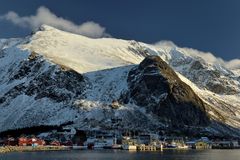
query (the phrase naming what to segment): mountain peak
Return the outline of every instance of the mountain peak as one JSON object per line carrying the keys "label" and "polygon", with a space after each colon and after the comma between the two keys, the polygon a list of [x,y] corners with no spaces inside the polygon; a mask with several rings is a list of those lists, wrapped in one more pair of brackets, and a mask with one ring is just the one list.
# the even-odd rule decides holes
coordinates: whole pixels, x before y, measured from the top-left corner
{"label": "mountain peak", "polygon": [[94,39],[79,35],[59,30],[53,27],[43,24],[36,33],[31,36],[27,44],[23,44],[22,48],[31,52],[35,52],[42,55],[53,62],[62,66],[66,66],[80,73],[84,73],[89,72],[106,69],[109,69],[122,66],[140,63],[144,56],[140,54],[140,55],[134,52],[136,47],[132,46],[128,41],[124,40],[119,40],[111,38]]}
{"label": "mountain peak", "polygon": [[44,24],[42,24],[39,28],[40,31],[44,31],[53,30],[53,29],[58,30],[58,29],[48,25]]}

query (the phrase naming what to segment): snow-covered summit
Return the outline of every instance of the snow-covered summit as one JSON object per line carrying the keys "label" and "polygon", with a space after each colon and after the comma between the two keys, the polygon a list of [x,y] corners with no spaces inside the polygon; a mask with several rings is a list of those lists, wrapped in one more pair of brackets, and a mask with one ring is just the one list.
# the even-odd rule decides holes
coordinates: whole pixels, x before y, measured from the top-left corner
{"label": "snow-covered summit", "polygon": [[54,28],[46,25],[42,25],[38,31],[30,38],[30,42],[22,46],[23,49],[27,49],[31,52],[35,52],[41,54],[51,60],[55,63],[66,66],[75,70],[80,73],[84,73],[99,70],[107,69],[126,65],[139,63],[145,57],[138,55],[128,50],[130,45],[128,41],[109,38],[94,39],[79,35],[68,33]]}
{"label": "snow-covered summit", "polygon": [[44,31],[55,30],[57,29],[53,27],[45,24],[43,24],[39,27],[39,31]]}
{"label": "snow-covered summit", "polygon": [[[189,78],[194,81],[193,77],[199,74],[193,72],[194,69],[200,70],[204,69],[210,72],[219,73],[220,77],[228,81],[229,77],[236,77],[240,76],[237,71],[233,70],[226,65],[230,62],[225,62],[219,58],[214,57],[211,53],[206,53],[187,48],[181,48],[170,42],[162,42],[155,45],[151,45],[139,42],[110,38],[106,38],[94,39],[62,31],[47,25],[42,25],[38,31],[30,37],[29,42],[21,46],[22,48],[27,50],[41,54],[55,63],[71,68],[80,73],[84,73],[94,71],[118,67],[133,64],[138,64],[143,60],[146,55],[158,55],[178,71]],[[204,85],[199,85],[200,87],[204,87],[208,85],[208,82],[204,82]],[[187,75],[183,72],[190,72],[194,75]],[[237,81],[233,83],[237,85]],[[206,77],[202,78],[206,80]],[[202,79],[198,80],[202,82]]]}

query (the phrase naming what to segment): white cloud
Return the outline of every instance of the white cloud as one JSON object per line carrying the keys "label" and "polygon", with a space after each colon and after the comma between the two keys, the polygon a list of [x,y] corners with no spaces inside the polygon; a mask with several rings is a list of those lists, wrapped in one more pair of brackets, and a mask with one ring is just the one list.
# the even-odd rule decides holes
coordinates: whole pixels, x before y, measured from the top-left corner
{"label": "white cloud", "polygon": [[[240,59],[235,59],[228,61],[223,60],[222,58],[216,57],[211,53],[209,52],[203,52],[195,49],[189,48],[182,48],[184,51],[193,56],[196,56],[201,58],[208,63],[213,64],[219,64],[226,67],[226,68],[231,69],[240,69]],[[155,46],[160,47],[168,48],[168,50],[171,50],[172,48],[179,47],[171,41],[167,41],[163,40],[165,41],[160,41],[154,44]]]}
{"label": "white cloud", "polygon": [[10,10],[7,14],[0,16],[0,20],[5,20],[9,21],[18,26],[26,28],[31,28],[29,29],[35,30],[43,24],[49,25],[55,27],[59,29],[86,36],[94,38],[98,38],[108,36],[110,35],[105,32],[105,28],[101,26],[97,23],[90,21],[78,25],[66,19],[57,16],[53,13],[47,8],[43,6],[42,6],[37,9],[36,15],[25,16],[21,17],[16,13]]}
{"label": "white cloud", "polygon": [[157,41],[154,45],[156,46],[163,47],[176,47],[176,44],[174,42],[167,40],[162,40],[158,42]]}
{"label": "white cloud", "polygon": [[240,69],[240,59],[236,59],[226,62],[226,66],[229,68],[234,69]]}
{"label": "white cloud", "polygon": [[226,67],[226,68],[231,69],[240,69],[240,59],[235,59],[228,61],[222,59],[222,58],[214,56],[212,53],[208,52],[207,53],[205,52],[200,51],[195,49],[185,48],[183,49],[187,50],[190,54],[197,56],[198,56],[205,60],[207,63],[216,64],[218,65],[219,64]]}

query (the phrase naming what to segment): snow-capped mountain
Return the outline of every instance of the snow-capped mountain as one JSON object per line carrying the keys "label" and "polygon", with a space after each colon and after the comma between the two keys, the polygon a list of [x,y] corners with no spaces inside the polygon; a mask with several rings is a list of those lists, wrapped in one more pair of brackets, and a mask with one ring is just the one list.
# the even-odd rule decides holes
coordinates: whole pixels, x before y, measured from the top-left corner
{"label": "snow-capped mountain", "polygon": [[[186,48],[180,48],[173,44],[165,44],[151,45],[139,42],[109,38],[93,39],[61,31],[50,26],[42,25],[39,30],[26,38],[18,39],[8,39],[0,40],[0,132],[4,131],[37,126],[55,126],[66,125],[84,130],[99,128],[107,129],[111,127],[113,118],[121,119],[120,126],[127,129],[152,130],[180,128],[195,128],[209,134],[229,134],[233,136],[240,136],[240,75],[237,69],[233,70],[229,68],[223,63],[216,63],[208,62],[199,51]],[[159,57],[152,60],[148,57]],[[175,122],[179,121],[179,125]]]}

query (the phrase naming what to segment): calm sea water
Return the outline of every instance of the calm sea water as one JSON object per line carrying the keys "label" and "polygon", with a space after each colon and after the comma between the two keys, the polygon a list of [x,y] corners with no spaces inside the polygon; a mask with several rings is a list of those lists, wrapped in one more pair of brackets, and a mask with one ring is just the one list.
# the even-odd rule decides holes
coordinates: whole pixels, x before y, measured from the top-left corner
{"label": "calm sea water", "polygon": [[0,160],[113,160],[131,160],[135,159],[140,160],[194,160],[240,160],[240,150],[187,150],[183,151],[175,150],[168,150],[152,152],[142,152],[144,151],[139,152],[118,150],[89,150],[79,151],[76,150],[72,151],[62,151],[40,152],[32,152],[18,153],[14,153],[0,154]]}

